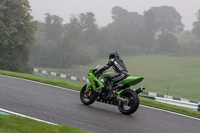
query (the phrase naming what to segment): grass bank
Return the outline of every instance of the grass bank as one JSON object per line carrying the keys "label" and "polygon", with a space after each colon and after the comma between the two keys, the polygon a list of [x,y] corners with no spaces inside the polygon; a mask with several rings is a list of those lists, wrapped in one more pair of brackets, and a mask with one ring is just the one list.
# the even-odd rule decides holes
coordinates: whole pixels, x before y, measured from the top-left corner
{"label": "grass bank", "polygon": [[[11,76],[27,79],[36,81],[44,83],[53,85],[62,87],[76,90],[80,90],[82,86],[82,84],[78,84],[64,81],[56,79],[54,79],[46,77],[42,77],[28,74],[24,74],[12,72],[4,71],[0,70],[0,74]],[[178,113],[190,116],[195,117],[200,119],[200,112],[199,112],[184,108],[171,105],[163,103],[158,102],[153,100],[141,97],[140,99],[140,103],[148,106],[162,109]]]}
{"label": "grass bank", "polygon": [[140,98],[140,104],[152,107],[161,109],[173,112],[182,114],[197,118],[199,118],[200,120],[200,112],[198,111],[194,111],[190,109],[185,108],[176,106],[174,105],[167,104],[155,101],[147,98],[141,97]]}
{"label": "grass bank", "polygon": [[31,80],[39,82],[48,84],[57,86],[66,88],[76,90],[80,90],[82,88],[83,84],[74,83],[67,81],[56,79],[51,78],[47,77],[45,77],[33,75],[21,73],[18,73],[6,71],[0,70],[0,74],[10,76],[17,77],[19,78]]}
{"label": "grass bank", "polygon": [[1,115],[0,113],[0,133],[89,133],[85,131],[84,131],[74,128],[66,126],[60,126],[48,124],[40,122],[26,118],[10,115]]}

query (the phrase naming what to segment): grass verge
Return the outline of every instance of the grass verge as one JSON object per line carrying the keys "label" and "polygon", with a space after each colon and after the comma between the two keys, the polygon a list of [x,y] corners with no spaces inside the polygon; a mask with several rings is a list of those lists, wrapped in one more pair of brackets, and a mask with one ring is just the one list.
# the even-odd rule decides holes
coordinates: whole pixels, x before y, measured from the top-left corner
{"label": "grass verge", "polygon": [[76,90],[80,90],[82,88],[83,84],[74,83],[67,81],[56,79],[51,78],[47,77],[45,77],[33,75],[21,73],[12,72],[0,70],[0,74],[9,76],[16,77],[24,79],[27,79],[39,82],[48,84],[57,86],[70,89]]}
{"label": "grass verge", "polygon": [[200,112],[198,111],[194,111],[190,109],[185,108],[176,106],[174,105],[167,104],[155,101],[156,100],[152,100],[148,98],[142,97],[140,97],[140,104],[152,107],[161,109],[173,112],[182,114],[197,118],[199,118],[200,120]]}
{"label": "grass verge", "polygon": [[0,133],[35,133],[89,133],[85,131],[84,131],[74,128],[66,126],[60,126],[48,124],[40,122],[26,118],[16,116],[12,115],[1,115],[0,113]]}
{"label": "grass verge", "polygon": [[[18,77],[20,78],[32,80],[44,83],[53,85],[70,89],[79,90],[82,88],[83,84],[81,84],[73,83],[56,79],[49,78],[47,77],[43,77],[27,74],[18,73],[5,71],[0,70],[0,74],[11,76]],[[200,112],[199,112],[184,108],[171,105],[163,103],[158,102],[153,100],[141,97],[140,98],[140,103],[148,106],[153,107],[170,111],[186,115],[198,118],[200,119]]]}

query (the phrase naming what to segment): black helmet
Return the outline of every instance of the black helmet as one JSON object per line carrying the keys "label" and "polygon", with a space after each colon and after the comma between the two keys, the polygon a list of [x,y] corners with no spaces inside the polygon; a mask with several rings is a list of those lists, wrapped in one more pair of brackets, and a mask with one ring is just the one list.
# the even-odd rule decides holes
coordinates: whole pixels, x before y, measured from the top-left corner
{"label": "black helmet", "polygon": [[119,58],[119,56],[118,51],[114,51],[110,53],[109,58],[109,59],[114,58]]}

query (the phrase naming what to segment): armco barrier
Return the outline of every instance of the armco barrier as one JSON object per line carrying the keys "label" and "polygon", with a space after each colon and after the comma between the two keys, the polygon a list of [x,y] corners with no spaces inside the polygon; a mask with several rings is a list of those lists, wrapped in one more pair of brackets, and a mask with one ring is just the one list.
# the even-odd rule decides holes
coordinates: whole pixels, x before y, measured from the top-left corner
{"label": "armco barrier", "polygon": [[78,81],[83,82],[81,81],[89,82],[89,81],[85,76],[81,77],[77,77],[67,74],[69,75],[65,74],[61,74],[54,72],[49,72],[45,70],[41,70],[36,68],[34,68],[34,72],[36,73],[40,73],[45,75],[46,76],[50,75],[51,76],[56,76],[57,77],[70,79],[76,81]]}
{"label": "armco barrier", "polygon": [[[164,95],[159,94],[151,92],[142,92],[140,95],[140,96],[145,97],[156,100],[157,101],[170,104],[183,107],[189,108],[191,109],[200,111],[200,102],[198,103],[199,102],[192,101],[185,99],[175,97]],[[89,82],[89,81],[84,75],[82,78],[78,77],[80,78],[71,75],[55,73],[56,72],[49,72],[45,70],[41,70],[36,68],[34,68],[34,72],[39,73],[41,73],[45,75],[46,76],[50,75],[53,76],[64,78],[66,78],[76,81],[80,81],[80,82],[84,81],[85,82]]]}
{"label": "armco barrier", "polygon": [[159,102],[170,104],[182,107],[188,108],[194,110],[198,110],[198,104],[196,103],[191,103],[189,102],[176,100],[170,99],[165,98],[155,97],[155,100]]}
{"label": "armco barrier", "polygon": [[163,95],[151,92],[141,92],[143,93],[139,94],[140,96],[156,100],[157,101],[165,103],[174,105],[183,107],[188,108],[195,110],[200,111],[200,101],[199,103],[194,101],[191,101],[186,99],[174,97],[165,95]]}
{"label": "armco barrier", "polygon": [[199,104],[200,106],[200,101],[199,103],[194,101],[189,100],[181,98],[174,97],[166,95],[159,94],[152,92],[143,92],[140,94],[149,96],[154,97],[158,97],[170,99],[175,100],[188,102],[193,103]]}
{"label": "armco barrier", "polygon": [[146,95],[140,94],[139,95],[139,96],[144,97],[155,100],[155,97]]}

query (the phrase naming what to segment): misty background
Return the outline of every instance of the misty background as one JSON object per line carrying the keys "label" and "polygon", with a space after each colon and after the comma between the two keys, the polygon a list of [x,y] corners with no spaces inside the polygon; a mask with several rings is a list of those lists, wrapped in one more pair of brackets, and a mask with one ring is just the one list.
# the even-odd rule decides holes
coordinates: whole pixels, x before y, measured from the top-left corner
{"label": "misty background", "polygon": [[195,1],[191,2],[187,1],[182,2],[181,0],[175,2],[170,0],[168,1],[159,1],[155,0],[149,1],[145,0],[137,2],[137,1],[105,1],[94,1],[90,0],[82,1],[65,1],[61,0],[55,1],[48,1],[44,0],[40,1],[34,0],[30,0],[30,3],[34,19],[38,20],[38,29],[36,33],[36,38],[35,45],[32,46],[31,58],[30,62],[32,66],[37,67],[69,68],[74,65],[85,65],[91,63],[97,59],[106,58],[108,57],[109,53],[115,50],[119,51],[121,55],[125,56],[144,55],[150,55],[154,54],[176,56],[199,56],[200,45],[199,34],[199,11],[198,6],[199,1]]}
{"label": "misty background", "polygon": [[71,14],[77,14],[89,12],[93,12],[96,16],[97,23],[101,26],[105,26],[113,21],[111,17],[111,11],[113,7],[118,6],[122,7],[130,12],[137,12],[142,15],[144,11],[148,10],[152,7],[164,6],[171,6],[175,8],[181,15],[182,16],[182,20],[186,30],[191,30],[192,28],[192,24],[196,19],[195,13],[197,12],[200,7],[200,1],[198,0],[144,0],[92,0],[83,0],[85,1],[77,0],[58,0],[54,1],[46,0],[29,0],[31,6],[32,12],[32,14],[36,20],[43,21],[45,15],[43,14],[48,13],[58,15],[66,20],[65,21],[65,22],[69,22],[69,21]]}
{"label": "misty background", "polygon": [[0,43],[1,52],[0,63],[2,69],[23,72],[31,71],[31,67],[67,68],[77,65],[77,66],[90,64],[101,59],[107,59],[111,52],[117,50],[123,57],[139,55],[161,55],[185,57],[188,56],[200,56],[200,14],[199,1],[195,0],[191,1],[186,1],[176,0],[176,2],[170,0],[166,1],[162,0],[149,0],[133,1],[129,0],[123,1],[119,0],[99,1],[88,0],[80,1],[75,0],[73,1],[59,0],[55,1],[41,0],[21,0],[17,1],[7,0],[2,0],[0,4],[0,24],[1,30],[0,34],[1,38]]}

